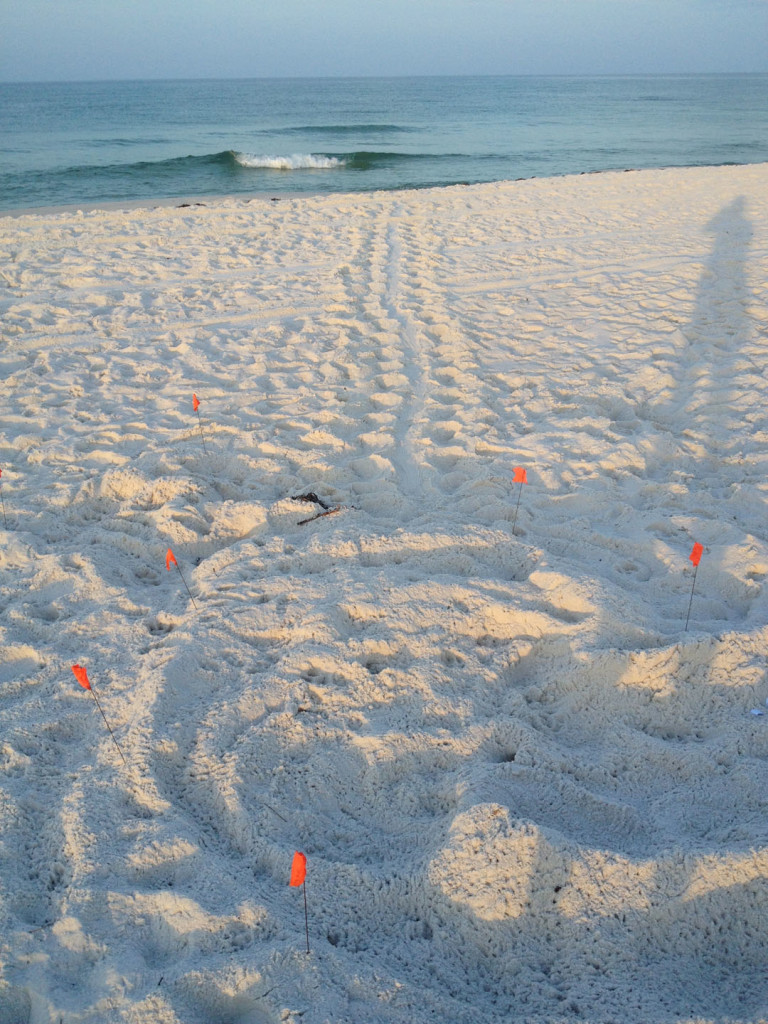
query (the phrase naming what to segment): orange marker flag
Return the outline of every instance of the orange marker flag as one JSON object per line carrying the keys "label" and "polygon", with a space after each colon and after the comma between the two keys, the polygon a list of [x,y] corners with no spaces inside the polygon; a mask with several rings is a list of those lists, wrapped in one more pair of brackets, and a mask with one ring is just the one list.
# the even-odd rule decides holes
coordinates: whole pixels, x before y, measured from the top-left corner
{"label": "orange marker flag", "polygon": [[289,886],[299,887],[304,884],[306,876],[306,857],[303,853],[296,851],[293,858]]}
{"label": "orange marker flag", "polygon": [[306,890],[306,865],[307,861],[306,856],[302,852],[296,851],[293,858],[289,886],[303,887],[305,916],[305,925],[307,952],[309,955],[310,951],[308,923],[308,914]]}
{"label": "orange marker flag", "polygon": [[195,393],[193,393],[193,411],[197,412],[199,408],[200,403]]}
{"label": "orange marker flag", "polygon": [[72,670],[77,680],[84,689],[91,690],[91,686],[88,678],[86,669],[79,665],[73,665]]}
{"label": "orange marker flag", "polygon": [[179,566],[177,561],[170,547],[169,546],[166,556],[166,569],[170,572],[171,564],[175,565],[193,604],[197,609],[197,606]]}
{"label": "orange marker flag", "polygon": [[517,466],[514,470],[513,482],[520,484],[513,522],[512,534],[515,534],[516,521],[519,507],[522,490],[522,485],[527,482],[527,474],[526,469]]}
{"label": "orange marker flag", "polygon": [[694,573],[685,627],[685,631],[687,631],[689,622],[698,567],[704,550],[703,546],[700,542],[695,542],[692,550],[689,559],[694,566]]}
{"label": "orange marker flag", "polygon": [[85,689],[90,691],[95,701],[113,741],[119,752],[124,764],[127,764],[126,760],[120,747],[109,724],[93,687],[88,678],[86,669],[78,664],[70,666],[79,684]]}

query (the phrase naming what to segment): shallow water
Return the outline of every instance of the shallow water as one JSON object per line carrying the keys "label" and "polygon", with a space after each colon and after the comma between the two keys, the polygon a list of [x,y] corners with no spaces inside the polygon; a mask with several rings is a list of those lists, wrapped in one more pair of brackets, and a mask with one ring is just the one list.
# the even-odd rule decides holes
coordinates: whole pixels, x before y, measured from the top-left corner
{"label": "shallow water", "polygon": [[231,80],[0,84],[0,209],[149,198],[252,193],[350,192],[425,187],[628,168],[762,162],[768,160],[768,75],[555,77],[449,77],[386,79]]}

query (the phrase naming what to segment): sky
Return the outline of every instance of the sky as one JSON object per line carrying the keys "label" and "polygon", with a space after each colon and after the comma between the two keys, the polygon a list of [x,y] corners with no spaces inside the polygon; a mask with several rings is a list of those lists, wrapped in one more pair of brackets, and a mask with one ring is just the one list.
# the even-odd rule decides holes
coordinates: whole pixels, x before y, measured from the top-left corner
{"label": "sky", "polygon": [[0,81],[53,81],[150,78],[219,78],[473,74],[592,74],[721,72],[768,72],[768,0],[0,0]]}

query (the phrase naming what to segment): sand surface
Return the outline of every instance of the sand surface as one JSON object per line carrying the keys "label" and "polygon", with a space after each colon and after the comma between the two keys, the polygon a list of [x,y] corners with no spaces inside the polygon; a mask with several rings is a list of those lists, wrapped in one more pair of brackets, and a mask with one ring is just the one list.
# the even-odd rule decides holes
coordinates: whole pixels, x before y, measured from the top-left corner
{"label": "sand surface", "polygon": [[[766,674],[768,543],[768,165],[598,175],[397,193],[50,214],[0,218],[0,468],[6,527],[0,538],[0,1018],[3,1024],[429,1024],[754,1022],[768,1018],[768,681]],[[306,853],[311,955],[306,955],[302,890],[287,885],[294,850]],[[84,665],[128,764],[124,764],[91,695],[74,680],[73,663]],[[322,507],[292,498],[312,491],[338,512],[300,525]],[[694,569],[688,558],[695,541],[704,546],[686,631]]]}

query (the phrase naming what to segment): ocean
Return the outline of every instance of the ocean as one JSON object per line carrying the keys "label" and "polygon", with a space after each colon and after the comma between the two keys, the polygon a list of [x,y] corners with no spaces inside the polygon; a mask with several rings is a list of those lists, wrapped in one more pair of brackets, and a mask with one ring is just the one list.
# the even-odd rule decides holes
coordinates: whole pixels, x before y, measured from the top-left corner
{"label": "ocean", "polygon": [[345,79],[281,79],[0,84],[0,210],[145,199],[240,194],[291,194],[405,189],[632,168],[768,162],[768,74],[595,77],[445,77]]}

